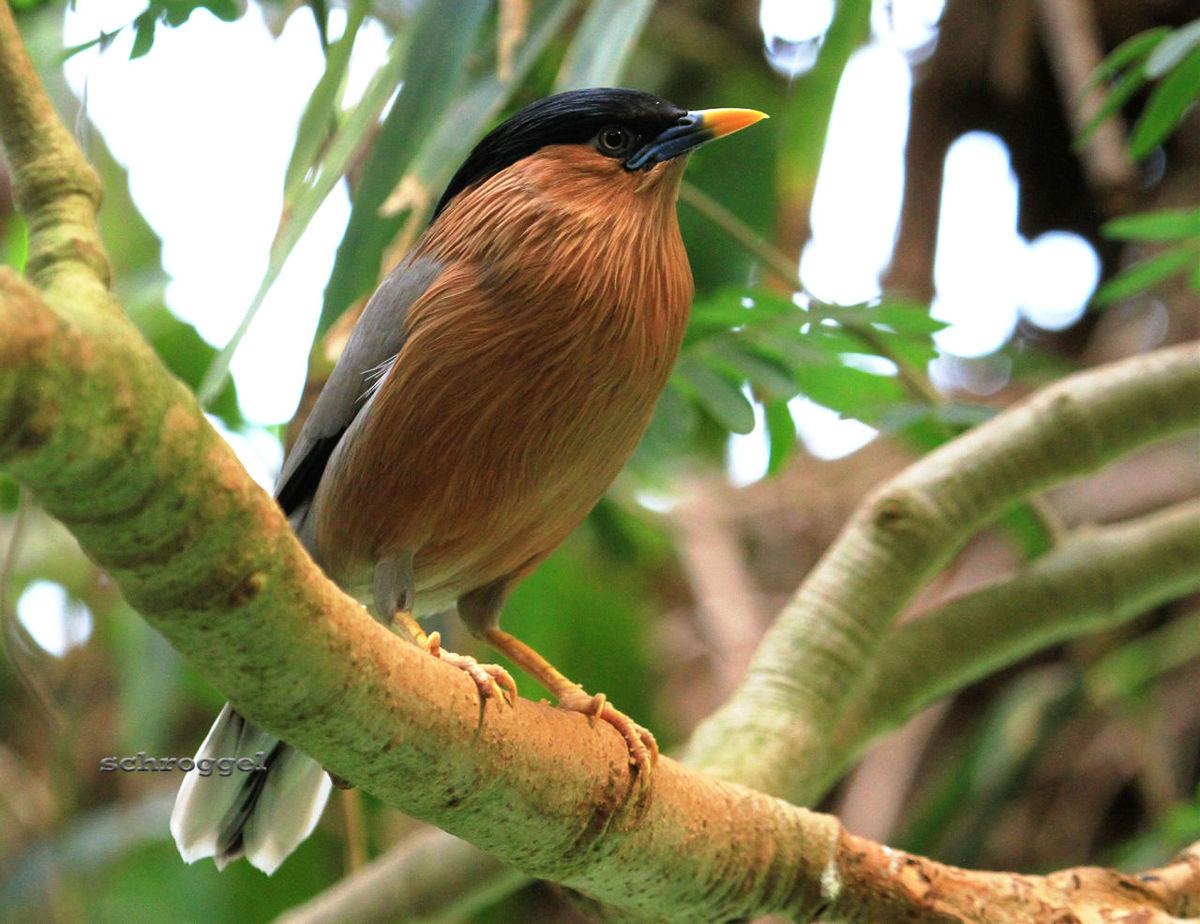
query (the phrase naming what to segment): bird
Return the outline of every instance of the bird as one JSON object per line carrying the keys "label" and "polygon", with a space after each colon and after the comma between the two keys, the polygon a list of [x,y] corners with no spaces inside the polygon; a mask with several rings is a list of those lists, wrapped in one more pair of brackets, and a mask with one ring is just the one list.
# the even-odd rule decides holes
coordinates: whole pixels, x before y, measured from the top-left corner
{"label": "bird", "polygon": [[[530,103],[485,135],[450,179],[423,234],[372,295],[283,464],[274,495],[312,559],[342,588],[373,600],[375,617],[472,678],[483,702],[513,702],[517,689],[508,671],[447,650],[416,619],[455,608],[467,627],[552,692],[560,707],[588,714],[618,729],[627,744],[633,773],[647,780],[658,754],[654,736],[598,694],[590,695],[498,624],[505,599],[587,516],[632,454],[652,415],[679,351],[693,298],[693,281],[675,210],[684,165],[694,148],[767,118],[751,109],[687,110],[649,93],[620,87],[565,91]],[[313,831],[331,790],[331,780],[319,763],[253,725],[226,703],[195,759],[253,756],[257,770],[227,776],[186,774],[169,825],[184,861],[213,857],[219,869],[241,856],[269,875]]]}

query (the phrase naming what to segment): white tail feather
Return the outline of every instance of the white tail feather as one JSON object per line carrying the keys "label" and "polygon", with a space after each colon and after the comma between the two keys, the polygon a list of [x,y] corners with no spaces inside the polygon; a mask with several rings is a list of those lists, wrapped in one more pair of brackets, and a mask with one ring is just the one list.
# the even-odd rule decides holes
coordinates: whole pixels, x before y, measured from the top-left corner
{"label": "white tail feather", "polygon": [[[169,826],[183,860],[189,863],[212,856],[219,869],[243,854],[254,866],[269,874],[310,834],[320,817],[331,790],[331,780],[317,762],[246,721],[226,703],[195,757],[197,767],[208,766],[211,775],[203,776],[198,768],[188,772],[179,790]],[[256,766],[267,765],[266,771],[236,769],[222,777],[211,762],[221,758],[252,759]]]}

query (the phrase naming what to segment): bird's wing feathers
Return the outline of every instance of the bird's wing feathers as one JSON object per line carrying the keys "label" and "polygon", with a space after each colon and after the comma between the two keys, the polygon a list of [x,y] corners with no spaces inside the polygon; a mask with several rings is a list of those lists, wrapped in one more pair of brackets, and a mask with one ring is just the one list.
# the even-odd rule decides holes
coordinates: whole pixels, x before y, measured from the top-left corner
{"label": "bird's wing feathers", "polygon": [[408,309],[428,288],[443,269],[441,261],[426,257],[402,262],[389,274],[370,299],[352,333],[334,370],[318,398],[285,462],[277,484],[276,498],[289,516],[313,497],[329,459],[337,445],[403,346],[406,337],[405,320]]}

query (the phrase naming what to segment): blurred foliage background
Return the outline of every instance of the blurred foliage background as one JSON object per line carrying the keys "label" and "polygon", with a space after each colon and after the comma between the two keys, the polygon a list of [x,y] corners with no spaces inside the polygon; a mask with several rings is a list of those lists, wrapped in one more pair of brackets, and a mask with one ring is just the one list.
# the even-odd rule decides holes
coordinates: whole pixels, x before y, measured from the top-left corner
{"label": "blurred foliage background", "polygon": [[[352,208],[315,327],[301,412],[316,393],[364,297],[419,232],[450,173],[485,130],[524,103],[560,88],[615,83],[648,89],[690,107],[741,105],[769,111],[773,120],[693,158],[679,212],[698,287],[694,317],[679,366],[635,461],[588,521],[511,599],[504,624],[581,682],[648,724],[668,749],[729,693],[763,629],[868,489],[918,456],[1064,372],[1200,334],[1200,212],[1196,211],[1200,121],[1188,108],[1200,88],[1200,37],[1184,0],[1045,2],[837,0],[806,34],[763,31],[770,18],[823,4],[764,0],[354,0],[348,3],[155,0],[118,31],[94,37],[107,54],[154,56],[160,30],[188,30],[196,18],[261,18],[277,32],[290,17],[312,17],[326,66],[298,123],[268,269],[232,343],[213,346],[168,309],[161,242],[130,196],[130,181],[62,77],[64,3],[17,2],[20,25],[43,76],[105,180],[102,221],[121,301],[172,370],[191,385],[232,438],[286,440],[286,428],[246,418],[228,369],[235,348],[325,196],[347,183]],[[146,625],[60,529],[10,482],[0,479],[0,593],[6,654],[0,669],[0,920],[261,921],[302,902],[414,830],[415,824],[361,792],[336,797],[315,836],[269,880],[240,862],[219,876],[210,863],[183,866],[167,836],[167,816],[179,778],[167,773],[99,773],[102,756],[190,756],[223,700]],[[1046,870],[1084,862],[1135,867],[1160,862],[1199,834],[1200,612],[1186,599],[1108,635],[1054,648],[940,703],[877,746],[823,802],[854,831],[958,865]],[[1004,145],[1020,195],[1015,229],[1026,239],[1067,229],[1094,248],[1103,280],[1092,310],[1062,329],[1044,329],[1023,316],[987,354],[954,357],[937,338],[947,322],[935,319],[941,191],[948,150],[966,132],[989,131]],[[891,42],[912,71],[903,201],[880,300],[841,306],[801,292],[800,252],[812,235],[812,211],[836,94],[853,54]],[[913,611],[977,586],[1048,546],[1057,527],[1124,519],[1200,490],[1195,439],[1160,447],[1061,490],[976,539]],[[796,401],[807,399],[879,432],[853,455],[817,458],[796,429]],[[553,888],[531,886],[478,914],[476,921],[574,921],[580,913]],[[391,42],[359,99],[345,106],[343,92],[358,33],[372,24]],[[11,266],[23,263],[24,232],[0,170],[0,253]],[[746,486],[729,477],[734,433],[756,439],[766,476]],[[916,17],[927,31],[919,42],[896,43],[901,24]],[[1074,101],[1094,85],[1113,91],[1089,110]],[[441,628],[456,649],[472,649],[454,620]],[[35,639],[35,626],[57,626],[57,644]],[[179,182],[221,184],[216,173]],[[524,695],[544,695],[518,674]]]}

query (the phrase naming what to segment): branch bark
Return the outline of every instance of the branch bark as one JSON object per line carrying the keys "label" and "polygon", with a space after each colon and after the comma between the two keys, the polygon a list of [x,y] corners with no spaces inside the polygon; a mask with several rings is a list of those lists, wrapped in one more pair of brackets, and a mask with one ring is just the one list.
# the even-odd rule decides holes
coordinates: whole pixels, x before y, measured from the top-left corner
{"label": "branch bark", "polygon": [[871,739],[901,724],[937,698],[964,687],[1050,645],[1088,634],[1109,630],[1164,603],[1200,590],[1200,501],[1192,501],[1115,526],[1082,531],[1015,574],[955,600],[920,618],[894,628],[850,699],[827,745],[831,766],[847,766]]}

